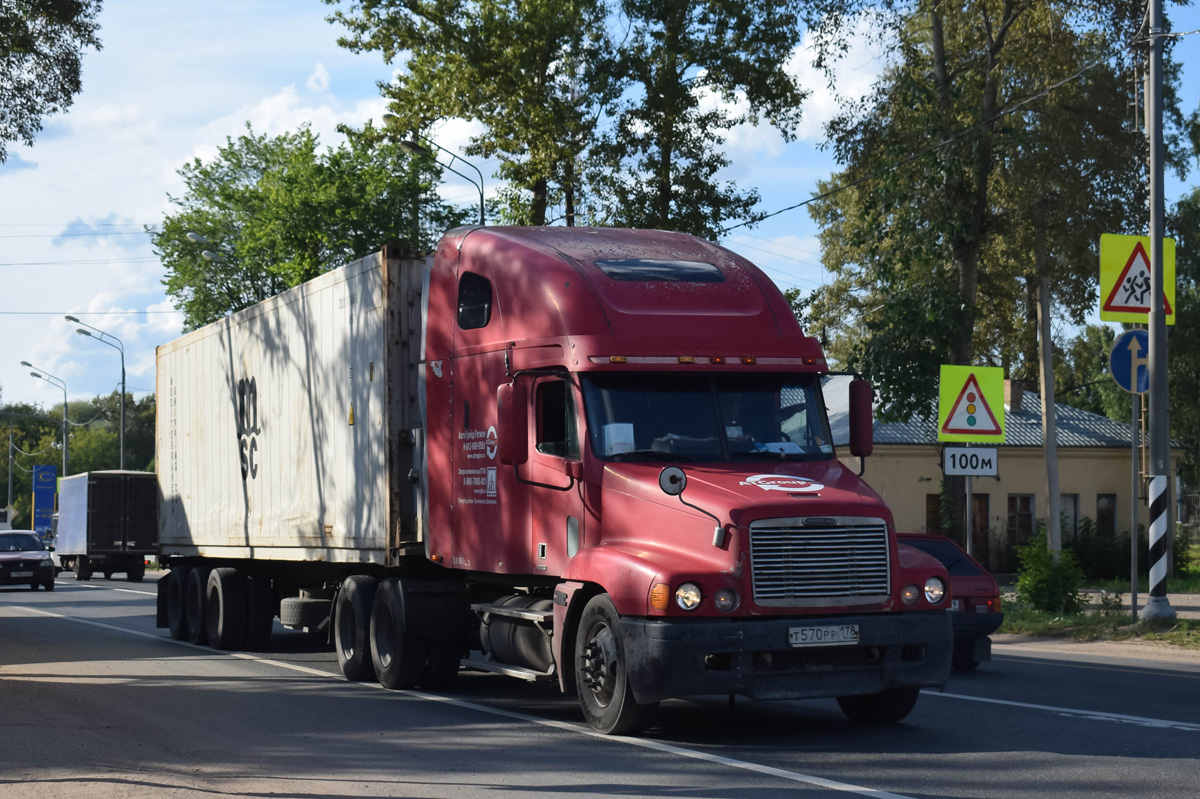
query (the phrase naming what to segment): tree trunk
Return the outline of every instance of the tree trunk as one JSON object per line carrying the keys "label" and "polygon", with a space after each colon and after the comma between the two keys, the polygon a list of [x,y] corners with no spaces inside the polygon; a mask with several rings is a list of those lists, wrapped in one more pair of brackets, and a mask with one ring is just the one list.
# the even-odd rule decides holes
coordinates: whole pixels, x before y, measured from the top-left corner
{"label": "tree trunk", "polygon": [[541,177],[535,180],[531,188],[532,194],[530,212],[530,224],[536,226],[545,226],[548,195],[548,185],[546,177]]}
{"label": "tree trunk", "polygon": [[1035,258],[1039,281],[1038,316],[1040,347],[1040,375],[1042,426],[1047,483],[1047,535],[1049,548],[1056,560],[1061,550],[1061,531],[1060,500],[1056,438],[1056,421],[1054,393],[1053,355],[1051,333],[1049,280],[1045,273],[1045,257],[1044,243],[1039,236]]}

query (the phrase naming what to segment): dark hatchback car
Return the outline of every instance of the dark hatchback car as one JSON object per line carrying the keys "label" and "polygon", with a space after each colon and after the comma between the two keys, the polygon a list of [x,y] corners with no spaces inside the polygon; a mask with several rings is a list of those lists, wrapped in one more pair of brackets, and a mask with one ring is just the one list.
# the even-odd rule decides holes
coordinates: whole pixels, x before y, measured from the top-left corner
{"label": "dark hatchback car", "polygon": [[0,585],[28,585],[34,591],[40,584],[47,590],[54,590],[55,584],[54,580],[55,574],[51,554],[46,548],[38,534],[33,531],[0,531]]}
{"label": "dark hatchback car", "polygon": [[954,641],[953,666],[959,670],[974,670],[980,663],[991,660],[991,642],[989,637],[1003,622],[998,582],[981,565],[950,539],[936,535],[913,533],[903,533],[898,536],[901,543],[918,549],[938,559],[949,572]]}

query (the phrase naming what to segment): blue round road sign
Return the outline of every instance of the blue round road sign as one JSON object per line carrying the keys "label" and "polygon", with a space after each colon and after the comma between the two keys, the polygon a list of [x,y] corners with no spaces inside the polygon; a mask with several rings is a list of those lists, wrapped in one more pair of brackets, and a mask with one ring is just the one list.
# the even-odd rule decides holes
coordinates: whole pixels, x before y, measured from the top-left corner
{"label": "blue round road sign", "polygon": [[1149,352],[1148,335],[1146,331],[1138,329],[1125,332],[1116,340],[1110,355],[1110,370],[1115,380],[1122,389],[1128,392],[1142,394],[1149,393]]}

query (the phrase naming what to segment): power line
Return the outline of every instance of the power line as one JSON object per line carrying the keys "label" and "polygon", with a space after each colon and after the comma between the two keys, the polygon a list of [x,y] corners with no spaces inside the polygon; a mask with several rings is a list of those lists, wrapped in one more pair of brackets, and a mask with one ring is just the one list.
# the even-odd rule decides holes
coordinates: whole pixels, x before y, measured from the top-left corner
{"label": "power line", "polygon": [[0,262],[0,266],[17,267],[40,266],[85,265],[106,265],[147,263],[160,261],[157,257],[144,257],[140,258],[120,259],[62,260],[35,262]]}
{"label": "power line", "polygon": [[101,236],[107,237],[125,235],[151,235],[151,232],[145,231],[113,231],[109,232],[62,233],[56,234],[0,234],[0,238],[10,239],[13,238],[55,238]]}
{"label": "power line", "polygon": [[182,310],[137,310],[125,311],[121,310],[89,312],[77,311],[8,311],[0,310],[0,315],[41,315],[62,316],[68,314],[76,316],[98,316],[121,315],[147,315],[170,314],[183,314]]}

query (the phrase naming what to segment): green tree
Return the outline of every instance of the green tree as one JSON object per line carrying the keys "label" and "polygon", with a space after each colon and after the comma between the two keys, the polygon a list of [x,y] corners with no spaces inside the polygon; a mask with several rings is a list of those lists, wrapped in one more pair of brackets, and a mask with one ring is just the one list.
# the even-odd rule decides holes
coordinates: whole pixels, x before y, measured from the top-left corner
{"label": "green tree", "polygon": [[85,48],[100,49],[97,18],[101,7],[101,0],[5,0],[0,6],[0,164],[7,159],[7,142],[20,142],[32,145],[45,117],[67,109],[82,86],[81,78],[82,56]]}
{"label": "green tree", "polygon": [[1131,416],[1131,396],[1122,390],[1113,379],[1109,370],[1109,359],[1116,336],[1112,328],[1106,325],[1087,325],[1059,349],[1055,361],[1057,402],[1111,418],[1127,424]]}
{"label": "green tree", "polygon": [[[875,377],[890,411],[900,417],[930,412],[939,364],[983,362],[1004,366],[1016,376],[1035,377],[1038,361],[1035,311],[1041,278],[1046,277],[1059,315],[1080,323],[1092,293],[1097,233],[1131,225],[1128,213],[1141,207],[1137,171],[1144,162],[1144,142],[1113,108],[1129,104],[1127,43],[1142,22],[1142,5],[1119,0],[1091,5],[1043,0],[979,0],[957,4],[926,0],[896,9],[879,28],[895,36],[895,59],[864,103],[835,119],[829,127],[831,146],[845,169],[820,188],[850,187],[813,204],[811,213],[822,226],[823,261],[838,277],[813,304],[813,317],[838,333],[850,362]],[[1168,85],[1168,108],[1176,107]]]}
{"label": "green tree", "polygon": [[432,123],[454,117],[480,121],[486,129],[468,146],[466,154],[499,158],[501,175],[512,187],[501,196],[507,221],[538,225],[545,224],[550,203],[560,197],[564,203],[568,225],[574,222],[578,159],[589,141],[588,132],[594,127],[601,88],[590,80],[587,66],[605,46],[603,0],[325,0],[328,4],[344,6],[331,17],[351,31],[339,43],[355,51],[378,50],[389,64],[398,58],[403,60],[401,74],[379,87],[404,128],[414,133],[426,132]]}
{"label": "green tree", "polygon": [[[1184,444],[1184,456],[1179,471],[1185,483],[1193,490],[1200,486],[1200,403],[1196,402],[1200,394],[1200,250],[1200,188],[1193,188],[1189,194],[1175,205],[1168,217],[1167,235],[1176,239],[1176,324],[1168,328],[1168,347],[1169,417],[1172,436]],[[1200,141],[1196,145],[1196,155],[1200,158]]]}
{"label": "green tree", "polygon": [[[179,171],[187,189],[182,197],[169,197],[177,211],[167,214],[160,229],[146,228],[166,270],[165,289],[185,314],[185,329],[192,330],[305,281],[326,269],[368,254],[387,242],[400,241],[415,250],[428,249],[442,230],[460,223],[470,213],[444,205],[433,192],[438,172],[426,161],[407,158],[396,142],[369,125],[361,130],[344,130],[346,142],[331,150],[320,150],[317,137],[307,129],[274,137],[255,135],[248,125],[246,134],[228,141],[211,162],[193,161]],[[200,234],[202,241],[189,240],[187,233]]]}
{"label": "green tree", "polygon": [[[742,190],[732,181],[720,182],[718,172],[730,163],[720,148],[729,129],[744,122],[768,121],[788,140],[792,139],[806,93],[784,67],[800,41],[800,4],[792,0],[762,0],[752,3],[733,3],[716,0],[621,0],[619,25],[626,33],[621,43],[597,62],[596,71],[609,77],[619,92],[608,92],[611,127],[595,147],[591,180],[600,200],[600,220],[628,226],[679,230],[715,239],[728,221],[750,218],[759,198],[756,190]],[[746,111],[736,110],[738,100],[744,103]]]}

